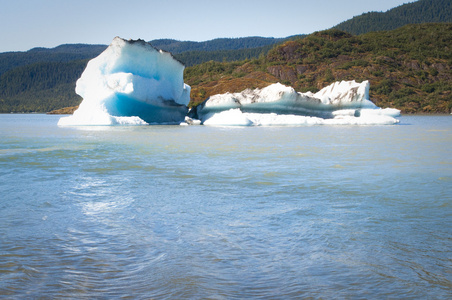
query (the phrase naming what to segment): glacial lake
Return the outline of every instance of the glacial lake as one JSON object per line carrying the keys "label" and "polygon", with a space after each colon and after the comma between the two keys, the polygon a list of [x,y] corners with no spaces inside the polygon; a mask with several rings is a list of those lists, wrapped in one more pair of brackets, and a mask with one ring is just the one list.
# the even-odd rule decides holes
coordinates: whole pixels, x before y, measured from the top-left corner
{"label": "glacial lake", "polygon": [[451,299],[452,292],[452,116],[402,116],[398,125],[384,126],[220,127],[194,126],[82,127],[57,127],[59,116],[32,114],[3,114],[0,120],[0,298],[11,299],[268,299],[312,298],[317,299]]}

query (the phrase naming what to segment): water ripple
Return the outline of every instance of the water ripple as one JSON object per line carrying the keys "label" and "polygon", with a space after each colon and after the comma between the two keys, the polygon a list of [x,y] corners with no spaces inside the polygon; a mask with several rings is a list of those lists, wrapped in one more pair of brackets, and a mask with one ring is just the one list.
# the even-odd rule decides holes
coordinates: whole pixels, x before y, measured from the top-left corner
{"label": "water ripple", "polygon": [[388,127],[302,127],[229,129],[221,128],[164,126],[132,128],[59,128],[44,117],[23,115],[15,118],[29,118],[44,123],[35,128],[24,122],[1,131],[0,178],[0,298],[15,299],[53,298],[66,299],[130,298],[135,299],[266,299],[309,298],[322,299],[420,298],[446,299],[451,297],[452,238],[450,226],[452,201],[450,196],[451,158],[450,121],[428,122],[412,117],[412,125]]}

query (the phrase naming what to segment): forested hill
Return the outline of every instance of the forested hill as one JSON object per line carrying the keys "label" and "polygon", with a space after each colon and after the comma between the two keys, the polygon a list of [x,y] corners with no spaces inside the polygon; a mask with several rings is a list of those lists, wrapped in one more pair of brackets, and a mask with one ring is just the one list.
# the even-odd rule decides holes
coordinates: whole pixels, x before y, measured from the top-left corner
{"label": "forested hill", "polygon": [[191,86],[192,105],[196,105],[211,95],[229,92],[239,92],[247,88],[263,88],[271,83],[280,82],[293,87],[300,92],[310,91],[315,92],[334,82],[343,80],[370,81],[370,99],[380,107],[392,107],[401,109],[403,113],[451,113],[452,105],[452,23],[441,24],[412,24],[395,30],[374,32],[357,36],[335,29],[313,33],[305,38],[286,42],[273,48],[266,57],[243,62],[223,63],[210,62],[187,68],[185,74],[185,82]]}
{"label": "forested hill", "polygon": [[357,35],[375,31],[392,30],[408,24],[433,23],[452,22],[452,0],[420,0],[415,2],[404,4],[384,12],[368,12],[341,23],[334,28]]}

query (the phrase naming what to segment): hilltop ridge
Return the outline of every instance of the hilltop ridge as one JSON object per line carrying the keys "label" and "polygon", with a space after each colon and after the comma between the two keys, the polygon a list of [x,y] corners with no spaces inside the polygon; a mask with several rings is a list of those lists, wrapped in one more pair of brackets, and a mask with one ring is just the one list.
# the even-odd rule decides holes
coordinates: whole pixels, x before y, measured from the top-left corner
{"label": "hilltop ridge", "polygon": [[343,22],[333,27],[334,29],[338,29],[356,35],[358,35],[370,32],[396,29],[405,25],[411,24],[452,22],[452,1],[448,0],[420,0],[409,3],[407,3],[391,9],[385,12],[368,12]]}

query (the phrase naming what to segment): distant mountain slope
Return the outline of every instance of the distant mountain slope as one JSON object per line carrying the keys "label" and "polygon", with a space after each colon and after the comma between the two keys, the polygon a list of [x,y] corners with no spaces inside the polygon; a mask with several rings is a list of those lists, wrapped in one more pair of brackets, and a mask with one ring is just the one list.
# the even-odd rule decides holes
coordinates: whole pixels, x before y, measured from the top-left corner
{"label": "distant mountain slope", "polygon": [[385,12],[369,12],[353,18],[337,25],[334,28],[357,35],[375,31],[392,30],[408,24],[432,23],[447,22],[452,22],[452,0],[420,0],[415,2],[401,5]]}
{"label": "distant mountain slope", "polygon": [[202,42],[186,41],[180,41],[169,39],[160,39],[149,41],[155,47],[176,54],[189,51],[210,51],[229,50],[248,49],[261,47],[275,44],[283,41],[287,38],[277,38],[255,37],[246,37],[242,38],[220,38]]}
{"label": "distant mountain slope", "polygon": [[[245,37],[243,38],[224,38],[201,42],[187,41],[180,41],[168,39],[161,39],[149,41],[155,47],[173,53],[177,59],[189,66],[211,60],[220,61],[231,61],[257,57],[262,53],[266,54],[273,45],[295,37],[281,38]],[[0,75],[14,68],[41,62],[66,62],[93,58],[100,54],[108,45],[67,44],[53,48],[34,48],[28,51],[22,52],[10,52],[0,53]]]}

